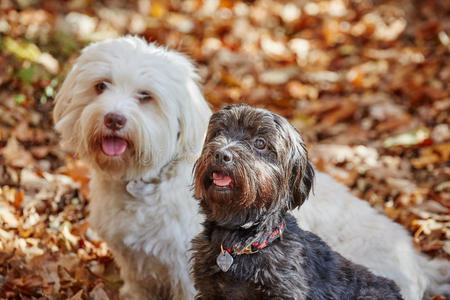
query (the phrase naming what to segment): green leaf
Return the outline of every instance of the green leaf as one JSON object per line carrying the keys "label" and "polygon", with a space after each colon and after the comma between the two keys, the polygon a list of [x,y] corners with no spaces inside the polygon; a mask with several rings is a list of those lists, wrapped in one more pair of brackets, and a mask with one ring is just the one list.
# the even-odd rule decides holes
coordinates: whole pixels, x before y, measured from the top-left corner
{"label": "green leaf", "polygon": [[387,138],[384,142],[384,146],[390,148],[388,147],[399,146],[411,146],[419,144],[429,137],[430,132],[428,128],[423,127],[419,127],[419,128],[413,131],[402,133],[398,135],[391,137]]}
{"label": "green leaf", "polygon": [[24,83],[25,85],[30,86],[34,81],[34,79],[37,69],[35,65],[30,66],[30,67],[22,69],[17,73],[17,77],[21,79]]}
{"label": "green leaf", "polygon": [[45,95],[48,97],[53,97],[55,95],[55,91],[53,87],[49,85],[46,87],[45,88]]}
{"label": "green leaf", "polygon": [[46,95],[42,95],[40,98],[40,103],[42,104],[46,104],[48,99],[47,99]]}
{"label": "green leaf", "polygon": [[26,100],[26,96],[23,94],[16,94],[15,96],[14,94],[14,99],[16,104],[20,105],[22,103]]}
{"label": "green leaf", "polygon": [[6,37],[3,43],[6,50],[14,54],[16,57],[34,62],[37,62],[40,56],[41,56],[41,52],[40,50],[35,44],[24,41],[17,41],[9,37]]}
{"label": "green leaf", "polygon": [[78,51],[82,46],[75,40],[74,36],[71,35],[66,32],[62,31],[57,31],[53,36],[53,41],[56,45],[55,46],[57,50],[57,54],[56,52],[55,55],[61,55],[61,54],[66,57],[68,57],[76,51]]}

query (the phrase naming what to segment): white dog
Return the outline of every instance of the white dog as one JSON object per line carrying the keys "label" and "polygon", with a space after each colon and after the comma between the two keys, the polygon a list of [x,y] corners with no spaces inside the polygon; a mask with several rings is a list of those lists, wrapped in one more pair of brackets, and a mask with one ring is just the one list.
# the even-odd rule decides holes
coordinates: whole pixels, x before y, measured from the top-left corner
{"label": "white dog", "polygon": [[[193,299],[195,292],[189,273],[189,251],[191,238],[199,232],[201,219],[197,213],[198,208],[190,190],[193,164],[201,148],[209,117],[211,113],[197,83],[198,77],[193,66],[187,58],[181,54],[146,42],[136,37],[125,37],[93,44],[85,48],[57,94],[54,112],[55,125],[66,145],[88,163],[92,169],[90,215],[89,220],[92,226],[107,243],[120,267],[124,285],[120,291],[123,299]],[[375,273],[393,279],[399,286],[405,299],[421,299],[427,290],[438,293],[450,293],[449,275],[448,262],[429,261],[414,250],[409,234],[399,225],[379,214],[366,203],[354,197],[341,185],[325,174],[317,172],[315,194],[304,204],[297,217],[302,227],[319,235],[332,247],[350,260],[368,267]]]}

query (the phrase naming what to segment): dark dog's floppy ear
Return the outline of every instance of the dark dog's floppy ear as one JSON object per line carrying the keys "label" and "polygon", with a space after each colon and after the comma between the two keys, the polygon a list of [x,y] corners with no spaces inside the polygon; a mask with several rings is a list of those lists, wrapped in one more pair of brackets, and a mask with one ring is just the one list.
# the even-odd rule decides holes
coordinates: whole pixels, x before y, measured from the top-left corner
{"label": "dark dog's floppy ear", "polygon": [[279,126],[278,131],[279,129],[286,144],[286,155],[282,156],[287,159],[285,167],[287,179],[289,177],[289,187],[291,200],[290,201],[290,209],[293,209],[302,205],[309,195],[313,185],[314,177],[314,169],[309,161],[307,151],[303,140],[299,132],[285,119],[275,114],[275,121]]}
{"label": "dark dog's floppy ear", "polygon": [[291,209],[295,208],[302,205],[303,203],[308,197],[313,185],[314,177],[314,169],[311,164],[307,159],[306,163],[300,171],[297,165],[293,170],[291,176],[291,190],[292,196]]}

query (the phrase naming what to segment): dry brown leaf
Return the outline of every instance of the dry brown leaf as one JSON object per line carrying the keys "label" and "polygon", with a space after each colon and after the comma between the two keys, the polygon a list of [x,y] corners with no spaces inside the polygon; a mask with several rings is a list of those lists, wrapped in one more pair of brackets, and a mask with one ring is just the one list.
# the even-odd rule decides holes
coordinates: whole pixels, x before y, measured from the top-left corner
{"label": "dry brown leaf", "polygon": [[9,284],[10,284],[16,287],[24,294],[30,296],[35,295],[36,291],[37,291],[43,286],[47,284],[41,280],[43,279],[39,276],[34,274],[27,274],[25,276],[11,280]]}
{"label": "dry brown leaf", "polygon": [[15,192],[14,196],[14,200],[13,204],[15,208],[20,208],[24,199],[24,191],[21,189],[16,189]]}
{"label": "dry brown leaf", "polygon": [[60,173],[66,175],[70,177],[76,182],[80,183],[81,185],[80,191],[85,198],[88,199],[89,191],[89,180],[90,182],[89,174],[89,170],[88,166],[84,163],[78,160],[70,160],[65,167],[61,171],[60,169]]}
{"label": "dry brown leaf", "polygon": [[15,127],[12,133],[18,140],[22,142],[27,141],[31,141],[33,138],[33,133],[28,124],[26,121],[22,121]]}
{"label": "dry brown leaf", "polygon": [[47,156],[51,151],[51,147],[43,145],[41,146],[36,146],[31,148],[30,150],[33,156],[39,159],[41,159]]}
{"label": "dry brown leaf", "polygon": [[83,293],[84,292],[83,289],[80,289],[77,293],[68,299],[69,300],[84,300]]}
{"label": "dry brown leaf", "polygon": [[344,101],[340,106],[339,108],[329,113],[325,114],[325,115],[321,121],[324,125],[331,126],[337,123],[347,119],[353,117],[358,107],[357,106],[353,101]]}
{"label": "dry brown leaf", "polygon": [[0,150],[4,157],[7,164],[14,167],[22,168],[32,166],[36,163],[35,162],[31,154],[18,142],[16,138],[13,137],[8,140],[6,147]]}
{"label": "dry brown leaf", "polygon": [[439,144],[427,148],[422,151],[420,156],[411,160],[412,165],[416,168],[420,169],[426,167],[427,165],[431,165],[442,162],[448,162],[450,159],[450,142]]}

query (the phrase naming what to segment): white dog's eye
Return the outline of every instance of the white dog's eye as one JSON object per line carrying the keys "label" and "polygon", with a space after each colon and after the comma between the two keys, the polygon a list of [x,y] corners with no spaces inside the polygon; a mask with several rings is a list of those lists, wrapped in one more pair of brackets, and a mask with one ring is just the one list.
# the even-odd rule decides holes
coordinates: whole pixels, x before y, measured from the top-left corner
{"label": "white dog's eye", "polygon": [[107,88],[108,84],[106,81],[102,81],[100,82],[95,85],[95,89],[98,94],[104,93],[102,92]]}
{"label": "white dog's eye", "polygon": [[262,150],[265,149],[266,145],[266,143],[264,139],[260,138],[259,138],[255,140],[254,144],[255,148],[260,149],[258,150]]}
{"label": "white dog's eye", "polygon": [[144,92],[139,92],[138,97],[138,98],[141,103],[145,103],[150,101],[153,100],[153,96],[148,92],[142,91]]}

